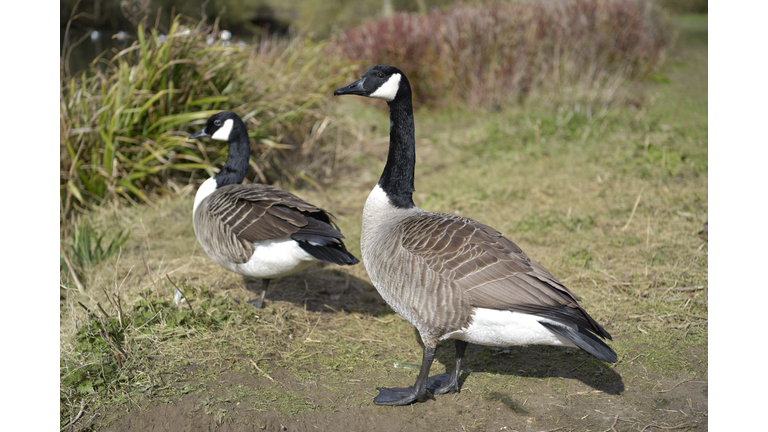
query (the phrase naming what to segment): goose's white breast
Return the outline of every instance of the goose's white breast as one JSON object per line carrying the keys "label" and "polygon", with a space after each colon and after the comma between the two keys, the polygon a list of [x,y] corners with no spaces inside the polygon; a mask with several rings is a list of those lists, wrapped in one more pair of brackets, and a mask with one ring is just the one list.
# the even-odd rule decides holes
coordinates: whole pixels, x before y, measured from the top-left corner
{"label": "goose's white breast", "polygon": [[195,197],[193,208],[193,218],[195,213],[195,212],[202,201],[208,196],[216,190],[217,186],[216,179],[212,177],[207,180],[199,187]]}

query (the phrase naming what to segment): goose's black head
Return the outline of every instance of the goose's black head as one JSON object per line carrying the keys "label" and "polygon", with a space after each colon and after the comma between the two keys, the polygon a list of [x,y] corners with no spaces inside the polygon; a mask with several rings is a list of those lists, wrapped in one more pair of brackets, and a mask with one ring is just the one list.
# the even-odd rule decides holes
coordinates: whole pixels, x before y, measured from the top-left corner
{"label": "goose's black head", "polygon": [[210,117],[207,121],[203,129],[190,136],[189,139],[194,139],[208,137],[215,140],[228,141],[234,140],[238,133],[245,133],[245,125],[237,114],[227,111],[222,111]]}
{"label": "goose's black head", "polygon": [[233,112],[224,111],[211,116],[207,121],[203,129],[188,138],[193,139],[208,137],[216,140],[227,141],[229,145],[228,154],[228,159],[218,174],[214,176],[217,188],[231,184],[240,184],[246,176],[249,164],[250,150],[250,145],[246,127],[241,118]]}
{"label": "goose's black head", "polygon": [[335,90],[334,95],[345,95],[349,94],[381,99],[390,102],[405,97],[410,97],[411,91],[409,83],[404,73],[396,67],[385,65],[378,65],[368,68],[360,79],[344,87]]}

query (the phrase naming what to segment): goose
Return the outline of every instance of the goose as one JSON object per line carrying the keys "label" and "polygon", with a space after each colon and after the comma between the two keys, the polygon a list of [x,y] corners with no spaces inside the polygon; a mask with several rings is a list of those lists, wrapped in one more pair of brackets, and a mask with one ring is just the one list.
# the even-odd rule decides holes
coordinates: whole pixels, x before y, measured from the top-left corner
{"label": "goose", "polygon": [[[462,360],[468,343],[495,346],[506,346],[538,344],[579,348],[605,362],[617,362],[617,355],[602,339],[612,339],[609,333],[578,305],[579,299],[540,264],[526,255],[518,246],[492,227],[465,217],[422,210],[414,204],[415,131],[410,84],[404,73],[394,66],[378,65],[367,69],[360,79],[335,91],[333,95],[355,95],[384,100],[388,103],[390,122],[390,142],[386,164],[379,180],[366,200],[363,211],[361,246],[363,263],[372,282],[384,300],[400,315],[417,329],[424,345],[421,369],[414,385],[406,388],[379,388],[373,403],[381,405],[404,405],[427,398],[429,392],[437,394],[454,393],[460,391],[458,379]],[[446,339],[455,339],[456,360],[451,373],[429,378],[429,371],[435,355],[437,343]]]}
{"label": "goose", "polygon": [[194,139],[207,137],[229,143],[228,158],[219,173],[204,182],[197,191],[193,207],[193,227],[199,243],[212,260],[226,269],[242,275],[262,279],[263,289],[255,307],[263,308],[265,295],[271,279],[283,277],[300,271],[319,261],[325,261],[340,265],[354,265],[360,261],[345,248],[343,237],[330,213],[305,201],[290,193],[274,186],[259,183],[241,184],[248,170],[250,153],[250,144],[245,123],[234,112],[222,111],[209,118],[202,130],[188,137]]}

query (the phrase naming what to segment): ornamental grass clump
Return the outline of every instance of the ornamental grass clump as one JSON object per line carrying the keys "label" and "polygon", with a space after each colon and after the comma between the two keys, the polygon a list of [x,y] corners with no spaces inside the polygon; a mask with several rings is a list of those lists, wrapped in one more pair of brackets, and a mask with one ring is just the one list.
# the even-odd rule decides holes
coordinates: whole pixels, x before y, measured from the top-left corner
{"label": "ornamental grass clump", "polygon": [[337,123],[327,107],[328,93],[350,70],[346,62],[324,56],[325,45],[298,36],[286,40],[266,39],[254,47],[217,40],[217,27],[185,20],[177,16],[166,35],[138,26],[136,42],[121,51],[114,51],[111,60],[97,59],[87,71],[69,77],[62,67],[60,103],[60,159],[61,227],[65,232],[76,216],[91,207],[107,201],[150,202],[153,192],[177,191],[217,172],[226,157],[225,145],[208,146],[186,138],[207,118],[221,110],[236,111],[246,122],[252,139],[253,169],[260,181],[315,182],[313,176],[330,175],[327,168],[333,165],[341,133],[336,133]]}

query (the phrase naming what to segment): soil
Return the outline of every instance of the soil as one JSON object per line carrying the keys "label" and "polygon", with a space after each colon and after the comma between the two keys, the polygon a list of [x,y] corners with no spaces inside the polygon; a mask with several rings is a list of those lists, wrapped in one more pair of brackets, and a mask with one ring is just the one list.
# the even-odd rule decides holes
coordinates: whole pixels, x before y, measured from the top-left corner
{"label": "soil", "polygon": [[[95,430],[114,431],[397,431],[640,431],[660,430],[706,431],[708,410],[706,352],[688,352],[691,368],[686,375],[667,375],[648,373],[642,365],[631,360],[625,361],[610,369],[611,375],[597,383],[579,373],[579,364],[546,364],[547,351],[559,349],[551,347],[523,347],[509,356],[516,359],[518,354],[526,354],[525,364],[536,365],[539,372],[521,374],[522,384],[483,391],[472,384],[471,374],[498,374],[504,362],[479,370],[469,368],[462,374],[462,392],[452,395],[439,395],[423,402],[401,407],[375,406],[372,401],[377,392],[369,383],[385,386],[401,386],[414,383],[416,371],[398,369],[365,376],[363,371],[344,372],[348,377],[348,385],[341,387],[323,379],[322,373],[316,381],[299,382],[289,370],[273,368],[269,378],[243,371],[224,371],[213,384],[195,378],[195,367],[190,367],[188,385],[206,385],[207,391],[190,393],[168,403],[147,399],[97,415],[90,424]],[[240,399],[231,403],[231,389],[237,386],[253,386],[301,395],[308,409],[286,416],[285,409],[269,405],[275,401]],[[442,354],[433,366],[432,373],[439,373],[451,363],[452,350],[443,347]],[[469,346],[467,358],[490,348]]]}
{"label": "soil", "polygon": [[[545,383],[532,383],[508,392],[503,391],[482,395],[466,391],[403,407],[380,407],[372,403],[373,390],[352,385],[341,391],[349,394],[349,404],[332,408],[322,403],[331,395],[320,380],[313,388],[304,387],[304,394],[308,401],[317,401],[317,410],[288,417],[276,414],[267,407],[264,411],[254,408],[254,403],[217,404],[216,409],[222,416],[205,409],[206,395],[188,395],[171,404],[144,403],[127,410],[109,413],[115,420],[103,429],[109,431],[248,431],[252,430],[285,431],[428,431],[436,430],[479,431],[618,431],[643,430],[649,425],[657,425],[664,429],[707,431],[707,383],[700,380],[687,381],[664,393],[659,392],[671,388],[680,382],[659,377],[642,377],[647,384],[629,388],[619,394],[606,393],[572,380],[564,383],[565,388],[555,392]],[[227,377],[226,381],[248,385],[273,385],[265,379],[255,379],[252,375],[244,373]]]}

